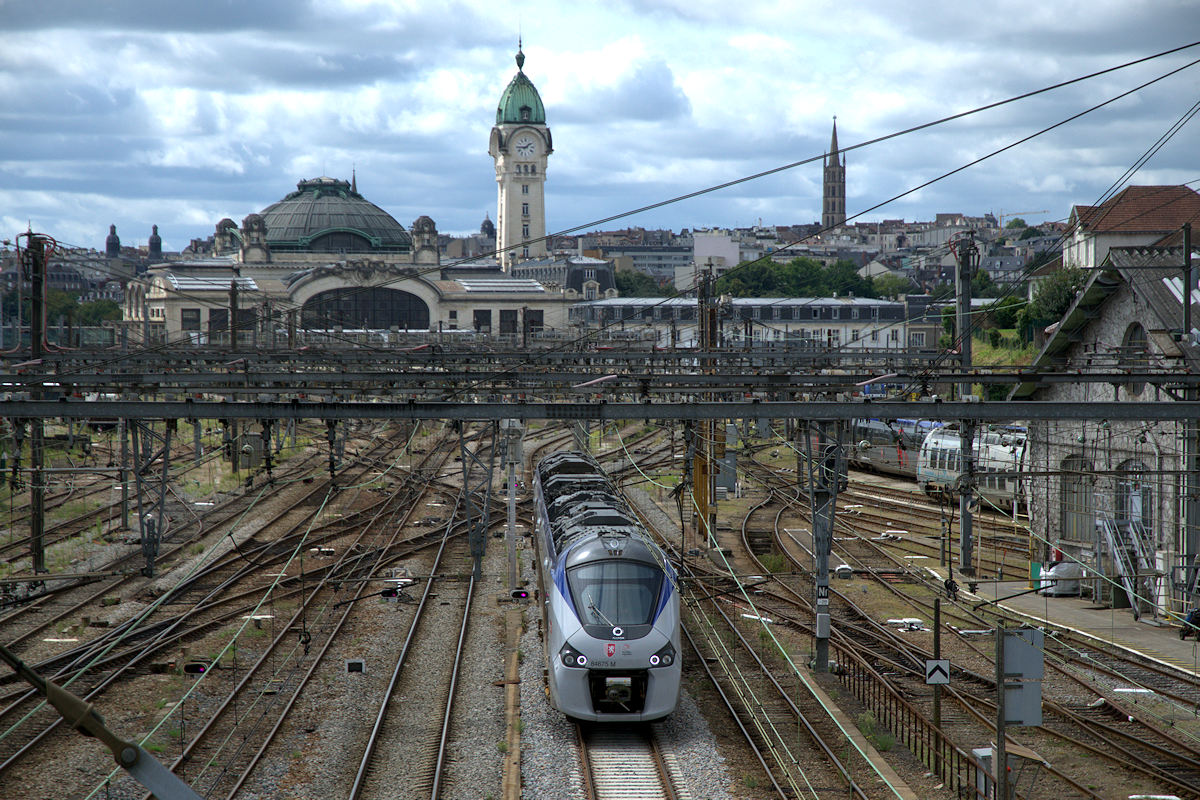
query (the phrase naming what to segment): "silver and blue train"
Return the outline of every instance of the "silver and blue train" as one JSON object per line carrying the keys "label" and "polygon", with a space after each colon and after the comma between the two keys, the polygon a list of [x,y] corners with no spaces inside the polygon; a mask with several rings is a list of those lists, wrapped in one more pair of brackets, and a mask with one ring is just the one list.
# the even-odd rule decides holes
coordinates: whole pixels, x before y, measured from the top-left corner
{"label": "silver and blue train", "polygon": [[[924,419],[900,419],[888,421],[876,419],[857,419],[852,422],[848,459],[855,466],[914,479],[927,495],[948,497],[955,495],[962,472],[960,433],[956,424]],[[1022,485],[1019,478],[1025,459],[1026,428],[1014,425],[985,425],[976,430],[974,449],[977,472],[976,493],[986,505],[1008,509],[1025,504]]]}
{"label": "silver and blue train", "polygon": [[533,485],[536,507],[535,536],[538,552],[538,576],[543,615],[543,637],[551,706],[571,717],[583,721],[651,721],[672,714],[679,700],[681,680],[680,614],[676,575],[663,550],[656,545],[595,460],[584,453],[566,452],[547,456],[535,467]]}

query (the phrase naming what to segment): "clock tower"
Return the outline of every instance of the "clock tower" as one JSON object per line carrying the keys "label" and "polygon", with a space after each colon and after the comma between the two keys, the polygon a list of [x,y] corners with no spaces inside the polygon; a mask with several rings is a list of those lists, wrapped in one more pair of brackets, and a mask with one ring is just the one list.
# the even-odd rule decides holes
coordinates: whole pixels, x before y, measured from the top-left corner
{"label": "clock tower", "polygon": [[546,124],[544,106],[535,87],[522,71],[525,58],[519,43],[516,59],[518,70],[501,97],[496,114],[496,123],[491,132],[488,154],[494,158],[498,195],[496,230],[500,264],[507,272],[513,264],[524,260],[545,257],[547,253],[544,190],[548,155],[553,151],[550,131]]}

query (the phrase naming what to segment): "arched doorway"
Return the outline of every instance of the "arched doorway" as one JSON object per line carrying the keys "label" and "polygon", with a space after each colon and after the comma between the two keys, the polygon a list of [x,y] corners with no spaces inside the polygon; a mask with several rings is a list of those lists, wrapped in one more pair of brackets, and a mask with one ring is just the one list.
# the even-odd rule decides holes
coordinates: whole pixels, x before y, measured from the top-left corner
{"label": "arched doorway", "polygon": [[1148,480],[1149,470],[1144,464],[1136,459],[1128,459],[1120,465],[1116,483],[1115,502],[1116,520],[1119,526],[1129,525],[1142,528],[1148,535],[1149,540],[1153,541],[1157,538],[1154,534],[1154,491]]}

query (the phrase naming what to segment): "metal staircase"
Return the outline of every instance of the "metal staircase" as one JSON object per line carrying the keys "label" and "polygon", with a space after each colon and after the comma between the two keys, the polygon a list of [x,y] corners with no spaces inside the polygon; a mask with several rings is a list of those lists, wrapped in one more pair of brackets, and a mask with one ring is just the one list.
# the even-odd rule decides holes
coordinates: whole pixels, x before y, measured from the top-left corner
{"label": "metal staircase", "polygon": [[1152,608],[1157,598],[1157,582],[1154,547],[1149,533],[1140,521],[1125,521],[1118,523],[1108,513],[1098,511],[1096,524],[1106,542],[1112,558],[1117,580],[1125,590],[1135,619],[1140,619],[1142,603]]}

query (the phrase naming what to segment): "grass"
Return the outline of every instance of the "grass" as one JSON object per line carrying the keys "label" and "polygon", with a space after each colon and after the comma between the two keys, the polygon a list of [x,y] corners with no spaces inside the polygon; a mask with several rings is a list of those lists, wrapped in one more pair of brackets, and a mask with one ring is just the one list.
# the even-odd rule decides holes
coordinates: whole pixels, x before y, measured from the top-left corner
{"label": "grass", "polygon": [[499,752],[503,754],[507,753],[509,748],[506,741],[499,741],[496,745]]}
{"label": "grass", "polygon": [[788,567],[786,558],[782,554],[774,553],[769,553],[758,557],[765,569],[772,573],[779,573],[786,572]]}
{"label": "grass", "polygon": [[871,712],[861,712],[856,719],[856,723],[859,730],[872,744],[879,752],[887,752],[895,746],[895,736],[890,732],[877,729],[877,720]]}

